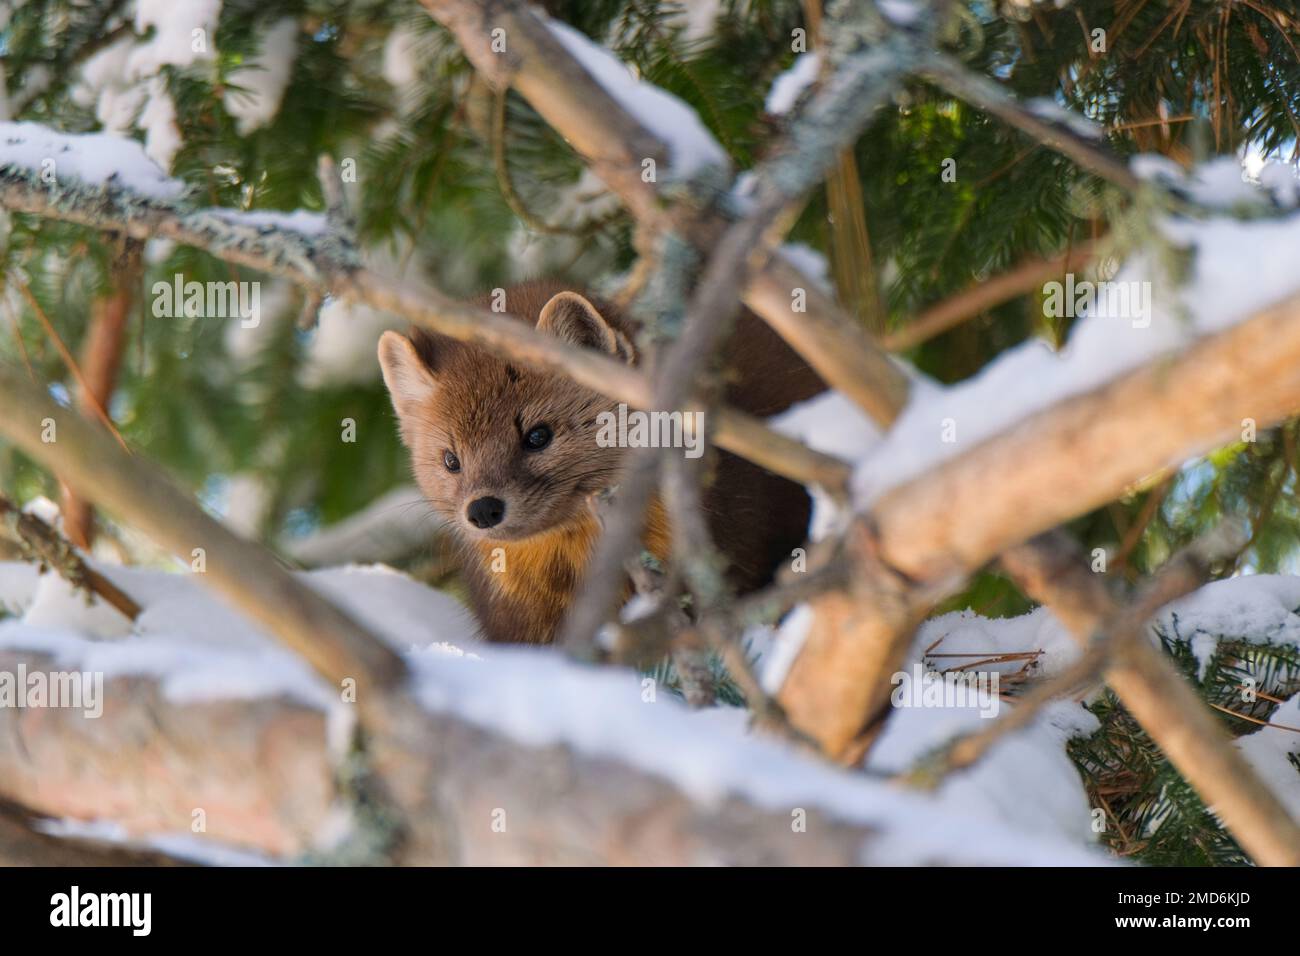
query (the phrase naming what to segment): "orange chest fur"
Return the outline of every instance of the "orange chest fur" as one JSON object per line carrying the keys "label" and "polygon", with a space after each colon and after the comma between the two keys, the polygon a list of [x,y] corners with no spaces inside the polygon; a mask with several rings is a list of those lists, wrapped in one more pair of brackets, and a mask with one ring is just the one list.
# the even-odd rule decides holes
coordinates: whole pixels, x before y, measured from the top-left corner
{"label": "orange chest fur", "polygon": [[[563,610],[571,600],[593,555],[601,528],[594,515],[558,529],[517,542],[476,542],[476,549],[481,559],[486,586],[497,595],[513,603],[530,607],[548,607]],[[671,544],[670,533],[666,514],[658,498],[653,498],[647,511],[646,529],[642,539],[645,549],[661,561],[667,560]]]}

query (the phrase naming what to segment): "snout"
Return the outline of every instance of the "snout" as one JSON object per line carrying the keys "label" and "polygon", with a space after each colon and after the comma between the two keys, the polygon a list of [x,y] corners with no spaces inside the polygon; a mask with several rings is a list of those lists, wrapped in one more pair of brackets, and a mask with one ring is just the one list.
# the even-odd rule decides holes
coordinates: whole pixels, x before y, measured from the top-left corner
{"label": "snout", "polygon": [[480,529],[487,529],[499,525],[504,518],[506,507],[504,500],[494,497],[489,496],[479,498],[471,502],[467,508],[467,517],[470,523]]}

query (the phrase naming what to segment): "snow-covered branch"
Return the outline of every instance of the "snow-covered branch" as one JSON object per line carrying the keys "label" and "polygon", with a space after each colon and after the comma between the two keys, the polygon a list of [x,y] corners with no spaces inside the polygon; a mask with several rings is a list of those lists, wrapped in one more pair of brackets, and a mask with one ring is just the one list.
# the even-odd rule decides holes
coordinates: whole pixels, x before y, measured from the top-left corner
{"label": "snow-covered branch", "polygon": [[[885,782],[835,768],[747,732],[741,709],[691,713],[661,687],[632,671],[579,666],[544,650],[467,644],[472,621],[453,599],[385,568],[336,569],[300,575],[299,581],[339,603],[404,654],[413,706],[369,735],[360,751],[350,743],[351,705],[246,619],[215,601],[196,583],[154,570],[104,569],[144,599],[144,612],[131,634],[94,633],[73,598],[50,594],[25,565],[0,565],[0,589],[15,616],[0,622],[0,668],[8,672],[102,674],[101,714],[91,720],[74,708],[42,709],[40,747],[31,746],[32,710],[0,707],[0,796],[50,817],[50,832],[102,838],[200,860],[250,859],[431,864],[904,864],[1093,864],[1104,859],[1088,849],[1082,811],[1073,827],[1023,826],[984,779],[961,784],[960,792],[934,797],[902,792]],[[1082,807],[1077,776],[1061,755],[1050,772],[1062,805]],[[435,644],[412,649],[409,635],[431,629]],[[1040,731],[1039,745],[1060,749],[1058,738]]]}
{"label": "snow-covered branch", "polygon": [[[1105,680],[1170,760],[1228,826],[1254,860],[1264,865],[1300,866],[1300,826],[1276,794],[1229,739],[1220,721],[1208,710],[1168,657],[1149,643],[1134,639],[1124,644],[1105,671]],[[1103,623],[1121,612],[1097,575],[1091,573],[1073,541],[1056,532],[1006,553],[1002,565],[1027,594],[1052,609],[1080,642],[1086,643]]]}
{"label": "snow-covered branch", "polygon": [[[887,700],[890,674],[897,672],[915,623],[935,599],[981,565],[1018,542],[1114,499],[1139,478],[1238,436],[1246,419],[1264,427],[1288,417],[1300,404],[1300,296],[1293,295],[1225,331],[1206,337],[1173,357],[1164,356],[1082,394],[1065,392],[1054,404],[1024,420],[1011,415],[1000,430],[986,436],[978,427],[978,415],[1008,383],[995,372],[951,396],[964,410],[954,424],[969,429],[956,448],[967,450],[947,460],[936,436],[945,419],[942,396],[909,409],[892,435],[915,443],[920,431],[906,430],[908,422],[927,421],[925,453],[937,456],[922,464],[890,449],[888,440],[858,471],[860,491],[917,467],[918,476],[876,493],[849,540],[858,542],[860,589],[872,602],[830,608],[809,631],[778,696],[798,727],[815,735],[831,753],[852,754],[859,745],[860,733]],[[1022,364],[1015,370],[1025,387],[1049,388],[1049,383]],[[1064,363],[1043,353],[1060,386]],[[1105,356],[1115,360],[1119,351],[1111,334]],[[1174,726],[1180,714],[1166,710],[1163,719]],[[952,513],[964,514],[961,523],[949,520]],[[1156,712],[1168,706],[1153,697]]]}
{"label": "snow-covered branch", "polygon": [[149,463],[124,451],[105,429],[94,427],[77,412],[61,407],[14,369],[0,364],[0,435],[60,476],[86,499],[120,516],[174,554],[228,600],[293,649],[337,687],[349,679],[365,690],[358,696],[364,708],[377,701],[383,689],[393,687],[405,673],[401,660],[353,619],[296,581],[268,551],[243,539],[212,518]]}
{"label": "snow-covered branch", "polygon": [[[0,207],[114,232],[139,240],[162,238],[204,250],[217,258],[293,281],[319,296],[328,295],[387,311],[451,337],[470,340],[532,365],[560,372],[597,391],[639,408],[649,407],[650,389],[643,373],[593,350],[576,347],[490,310],[465,304],[427,285],[415,288],[365,268],[347,236],[330,228],[325,216],[312,213],[243,212],[218,208],[195,208],[186,201],[182,183],[165,177],[133,141],[105,134],[63,135],[31,123],[0,124]],[[798,481],[842,489],[848,470],[832,457],[811,451],[738,410],[723,407],[714,416],[714,439],[718,445]]]}

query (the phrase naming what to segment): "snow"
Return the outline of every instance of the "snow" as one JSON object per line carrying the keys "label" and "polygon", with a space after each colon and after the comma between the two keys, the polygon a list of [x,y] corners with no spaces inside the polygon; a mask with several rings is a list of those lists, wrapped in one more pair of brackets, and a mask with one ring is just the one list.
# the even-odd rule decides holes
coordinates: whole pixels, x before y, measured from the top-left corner
{"label": "snow", "polygon": [[820,54],[815,51],[798,55],[792,66],[778,76],[772,84],[765,102],[765,110],[772,115],[782,115],[789,112],[807,88],[817,80],[821,66]]}
{"label": "snow", "polygon": [[[780,414],[767,420],[774,430],[800,441],[815,450],[850,461],[859,460],[866,451],[879,443],[881,435],[878,427],[860,408],[841,393],[829,390],[811,399],[794,405]],[[809,492],[814,505],[809,532],[812,541],[823,540],[841,528],[849,516],[820,488],[815,487]]]}
{"label": "snow", "polygon": [[123,826],[112,820],[97,820],[85,821],[66,818],[37,820],[33,827],[39,832],[62,838],[82,840],[139,850],[153,850],[175,858],[206,866],[274,866],[277,862],[262,854],[230,846],[189,833],[160,834],[142,840],[131,837]]}
{"label": "snow", "polygon": [[773,695],[778,693],[806,640],[815,617],[811,605],[799,604],[790,611],[781,622],[766,654],[758,661],[760,683],[766,693]]}
{"label": "snow", "polygon": [[1300,732],[1292,728],[1300,728],[1300,693],[1277,707],[1269,719],[1270,724],[1283,725],[1279,727],[1262,727],[1237,739],[1234,744],[1289,810],[1293,818],[1300,819],[1300,754]]}
{"label": "snow", "polygon": [[134,80],[154,75],[165,65],[181,67],[212,59],[215,54],[214,40],[221,7],[221,0],[136,0],[135,32],[144,35],[153,27],[155,32],[149,39],[141,41],[132,52],[126,64],[126,75]]}
{"label": "snow", "polygon": [[175,156],[183,142],[176,118],[175,106],[166,88],[166,83],[160,75],[148,80],[146,101],[139,117],[139,124],[146,134],[145,153],[163,169],[170,169]]}
{"label": "snow", "polygon": [[282,211],[271,210],[265,211],[247,211],[222,208],[211,208],[205,211],[231,224],[260,231],[281,230],[296,232],[305,237],[312,238],[324,235],[329,229],[327,217],[323,214],[306,210]]}
{"label": "snow", "polygon": [[1300,646],[1300,577],[1281,575],[1249,575],[1209,583],[1195,592],[1166,606],[1155,620],[1171,640],[1186,640],[1198,662],[1200,676],[1204,674],[1221,640],[1244,641],[1255,644]]}
{"label": "snow", "polygon": [[1100,125],[1046,97],[1039,97],[1028,100],[1025,105],[1030,112],[1041,119],[1068,129],[1076,135],[1084,138],[1098,140],[1104,136],[1104,130]]}
{"label": "snow", "polygon": [[870,446],[880,439],[880,429],[862,410],[840,392],[825,392],[809,400],[795,404],[785,411],[769,419],[768,424],[781,433],[806,443],[811,449],[827,454],[847,458],[855,457],[864,447]]}
{"label": "snow", "polygon": [[385,330],[403,328],[408,324],[389,313],[361,304],[329,297],[319,310],[319,322],[310,339],[299,375],[299,382],[307,388],[318,389],[356,384],[364,385],[379,379],[379,368],[376,356],[376,343]]}
{"label": "snow", "polygon": [[271,122],[277,114],[291,75],[297,46],[298,24],[294,17],[285,17],[272,24],[261,39],[260,50],[247,65],[231,72],[229,80],[238,90],[228,88],[223,97],[225,108],[236,120],[237,130],[241,136],[247,135]]}
{"label": "snow", "polygon": [[[481,650],[482,661],[468,662],[430,653],[413,656],[420,702],[433,713],[449,713],[504,734],[522,744],[539,748],[564,743],[589,756],[617,758],[668,780],[701,804],[714,807],[733,794],[778,814],[790,814],[794,808],[821,809],[837,818],[879,830],[871,845],[871,862],[899,865],[939,861],[974,864],[1095,865],[1105,860],[1076,840],[1040,828],[1027,835],[1013,820],[1015,807],[1007,807],[1003,819],[972,812],[957,799],[940,801],[804,757],[769,739],[746,735],[744,711],[723,709],[693,713],[662,692],[653,703],[643,703],[641,675],[604,668],[581,667],[558,656],[526,649],[494,647]],[[1088,821],[1085,806],[1074,831]]]}
{"label": "snow", "polygon": [[677,9],[670,12],[665,20],[669,27],[679,29],[681,39],[688,46],[705,41],[712,35],[718,19],[722,12],[722,0],[688,0]]}
{"label": "snow", "polygon": [[[0,168],[14,167],[39,176],[52,160],[54,173],[59,181],[73,181],[90,188],[120,187],[152,199],[173,200],[181,197],[187,189],[182,182],[167,176],[139,143],[127,137],[105,133],[64,134],[37,123],[25,122],[0,122]],[[330,229],[328,218],[322,213],[302,209],[290,211],[249,211],[220,207],[195,210],[194,216],[212,216],[227,224],[261,233],[276,230],[296,233],[309,241],[325,235]],[[155,146],[172,150],[179,146],[179,139]],[[166,106],[159,109],[170,110],[170,99],[162,92]]]}
{"label": "snow", "polygon": [[[134,624],[100,602],[88,610],[84,599],[59,578],[48,574],[35,579],[26,565],[0,562],[0,597],[22,616],[0,620],[0,648],[51,653],[61,667],[103,673],[106,680],[125,675],[149,675],[158,681],[166,698],[179,702],[283,696],[328,712],[338,698],[299,658],[267,638],[203,586],[196,576],[141,569],[104,566],[97,568],[144,607]],[[419,638],[464,642],[477,634],[472,618],[458,601],[382,566],[352,566],[303,573],[299,576],[402,650]]]}
{"label": "snow", "polygon": [[124,133],[131,128],[147,93],[145,85],[128,79],[126,75],[126,65],[134,46],[134,39],[128,36],[103,49],[88,59],[82,68],[80,81],[71,90],[72,99],[79,105],[86,107],[94,106],[96,117],[108,133]]}
{"label": "snow", "polygon": [[1255,175],[1261,186],[1272,194],[1279,205],[1288,208],[1300,205],[1300,178],[1297,174],[1297,168],[1293,165],[1273,162],[1262,165]]}
{"label": "snow", "polygon": [[421,70],[419,55],[420,35],[412,30],[399,26],[390,32],[384,44],[382,56],[382,75],[389,84],[400,90],[405,90],[418,82]]}
{"label": "snow", "polygon": [[211,61],[215,56],[214,38],[222,0],[140,0],[135,6],[134,27],[137,35],[127,35],[90,57],[81,68],[79,80],[71,88],[72,99],[82,107],[94,106],[96,116],[106,133],[125,134],[137,127],[145,133],[146,154],[167,171],[183,143],[173,102],[167,88],[164,67],[182,68]]}
{"label": "snow", "polygon": [[[1026,614],[1010,618],[988,618],[967,610],[945,614],[926,621],[918,630],[913,642],[910,660],[920,662],[927,659],[927,652],[965,655],[959,658],[928,658],[930,663],[943,666],[943,660],[960,665],[992,656],[1035,651],[1041,652],[1035,663],[1033,674],[1046,678],[1057,676],[1079,658],[1080,650],[1074,639],[1049,610],[1040,608]],[[1010,674],[1023,667],[1023,660],[982,664],[980,668]]]}
{"label": "snow", "polygon": [[669,147],[672,175],[685,180],[707,166],[729,167],[726,153],[691,108],[678,98],[639,79],[616,56],[575,29],[559,21],[547,19],[546,24],[556,38],[610,96]]}
{"label": "snow", "polygon": [[258,540],[260,532],[273,503],[273,490],[261,475],[254,473],[240,473],[231,476],[226,485],[224,507],[222,511],[222,521],[235,533],[251,540]]}
{"label": "snow", "polygon": [[[998,821],[1023,833],[1087,844],[1093,841],[1089,800],[1079,773],[1064,749],[1070,739],[1097,730],[1098,721],[1077,702],[1057,701],[1044,708],[1027,727],[1000,740],[971,768],[949,776],[934,794],[935,801],[954,815],[973,812]],[[867,769],[889,774],[905,771],[931,751],[960,735],[986,730],[989,723],[976,708],[913,707],[897,709],[870,753]],[[1008,710],[1016,705],[1003,703]]]}
{"label": "snow", "polygon": [[[410,323],[389,313],[361,304],[330,297],[326,299],[319,312],[317,325],[310,335],[297,378],[304,387],[318,389],[377,382],[381,377],[376,351],[378,339],[384,331],[405,329]],[[364,264],[374,271],[417,291],[426,283],[423,260],[404,242],[367,248],[362,251]]]}
{"label": "snow", "polygon": [[0,122],[0,167],[13,166],[40,173],[48,161],[52,159],[54,174],[59,180],[70,179],[91,187],[121,186],[151,198],[175,199],[184,192],[185,186],[165,174],[138,143],[130,139],[105,133],[63,134],[36,123],[24,122]]}
{"label": "snow", "polygon": [[[1027,727],[996,744],[975,767],[949,777],[933,795],[937,803],[951,811],[977,812],[1028,833],[1090,842],[1090,807],[1076,771],[1063,750],[1068,739],[1093,733],[1099,725],[1078,701],[1058,700],[1044,708]],[[919,628],[911,645],[903,672],[919,664],[924,670],[968,667],[978,660],[981,672],[996,672],[1004,679],[1025,666],[1024,660],[988,660],[1015,653],[1036,653],[1031,671],[1035,679],[1051,679],[1077,660],[1081,650],[1049,610],[1041,608],[1017,617],[991,620],[969,610],[932,617]],[[1221,640],[1244,640],[1252,643],[1300,645],[1300,576],[1258,575],[1213,582],[1163,609],[1155,621],[1171,634],[1176,619],[1178,635],[1188,640],[1204,671]],[[866,762],[867,770],[892,775],[906,770],[955,737],[987,728],[979,708],[989,702],[984,696],[976,707],[895,707]],[[1300,755],[1300,734],[1280,728],[1264,728],[1236,739],[1236,745],[1295,812],[1300,816],[1300,773],[1287,757]],[[770,651],[760,678],[770,694],[778,689],[810,625],[811,611],[801,606],[784,621],[776,647]],[[1269,722],[1300,728],[1300,694],[1278,708]],[[947,826],[950,815],[936,815],[935,826]],[[1000,706],[1014,709],[1015,700],[1003,700]]]}
{"label": "snow", "polygon": [[1178,189],[1186,194],[1194,201],[1208,207],[1223,209],[1267,210],[1271,200],[1283,208],[1294,207],[1300,199],[1300,186],[1294,166],[1267,162],[1257,154],[1247,154],[1243,157],[1218,157],[1187,171],[1174,161],[1156,154],[1143,154],[1132,158],[1131,166],[1135,174],[1144,179]]}
{"label": "snow", "polygon": [[796,268],[824,292],[833,294],[833,285],[831,281],[829,263],[822,253],[803,243],[786,243],[779,248],[778,255]]}
{"label": "snow", "polygon": [[14,563],[0,565],[4,572],[0,574],[0,616],[20,613],[30,604],[39,580],[38,570],[34,565]]}
{"label": "snow", "polygon": [[907,26],[915,22],[921,16],[922,8],[909,0],[877,0],[876,6],[885,17],[896,25]]}
{"label": "snow", "polygon": [[[956,808],[973,808],[1030,832],[1090,842],[1093,838],[1088,799],[1077,771],[1064,750],[1067,740],[1095,732],[1099,723],[1079,702],[1062,700],[1045,707],[1028,727],[999,741],[974,767],[949,777],[935,794],[940,803]],[[972,668],[983,674],[998,673],[1001,682],[1025,667],[1025,660],[988,660],[1005,655],[1038,652],[1031,671],[1036,679],[1047,679],[1058,674],[1079,657],[1079,649],[1067,631],[1047,609],[1039,609],[1022,616],[1003,619],[987,618],[968,610],[946,614],[927,621],[916,632],[903,672]],[[892,774],[907,770],[931,752],[957,736],[982,731],[992,722],[983,714],[1014,708],[1017,704],[982,692],[974,707],[896,707],[869,756],[866,768]]]}

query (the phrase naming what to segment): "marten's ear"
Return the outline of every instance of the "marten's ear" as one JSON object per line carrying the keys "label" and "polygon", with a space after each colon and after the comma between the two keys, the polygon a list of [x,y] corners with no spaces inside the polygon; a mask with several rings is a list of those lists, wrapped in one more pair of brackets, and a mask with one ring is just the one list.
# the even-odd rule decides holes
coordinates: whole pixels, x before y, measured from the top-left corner
{"label": "marten's ear", "polygon": [[404,418],[432,394],[436,386],[436,380],[433,373],[421,358],[410,339],[404,335],[391,330],[384,332],[379,341],[378,354],[384,381],[389,391],[395,409],[400,417]]}
{"label": "marten's ear", "polygon": [[557,294],[550,299],[541,310],[537,324],[539,330],[548,332],[572,344],[604,351],[631,364],[634,354],[631,344],[625,336],[611,325],[587,299],[577,293],[565,291]]}

